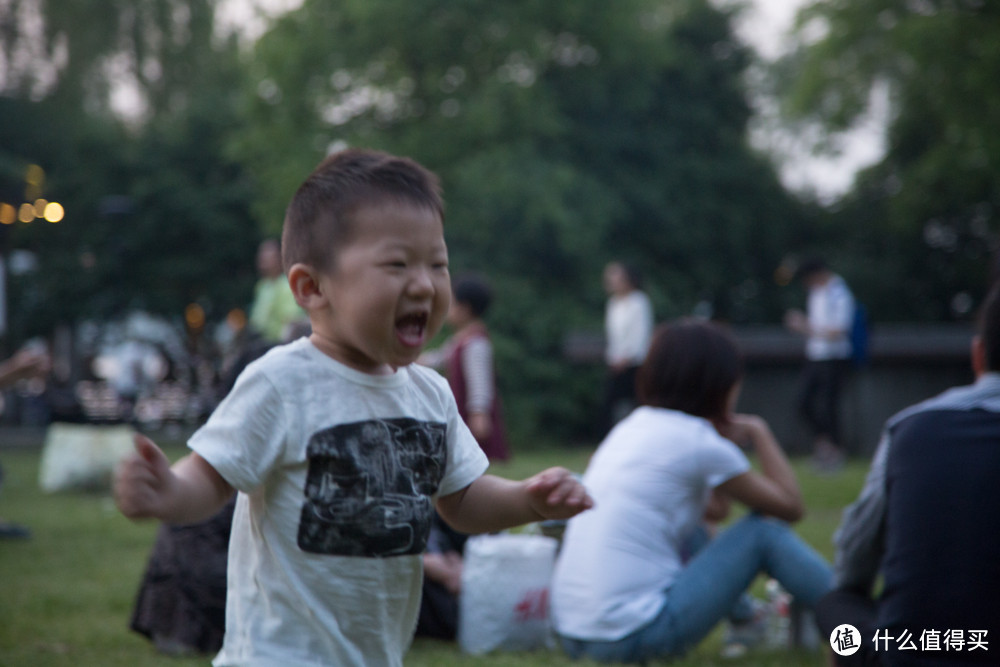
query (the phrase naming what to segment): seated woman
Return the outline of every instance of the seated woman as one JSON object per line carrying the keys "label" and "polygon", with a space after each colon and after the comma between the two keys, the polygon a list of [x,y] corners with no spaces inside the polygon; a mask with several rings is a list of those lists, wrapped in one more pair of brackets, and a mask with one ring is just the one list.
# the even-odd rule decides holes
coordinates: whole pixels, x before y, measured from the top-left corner
{"label": "seated woman", "polygon": [[[734,413],[743,374],[742,358],[734,339],[718,326],[692,320],[658,328],[636,382],[640,406],[610,432],[593,456],[583,479],[596,507],[568,522],[552,585],[552,606],[555,627],[562,646],[572,658],[585,657],[601,661],[632,662],[682,655],[698,643],[725,617],[760,572],[775,578],[802,606],[809,608],[832,586],[829,565],[794,533],[786,522],[799,520],[804,510],[796,477],[767,423],[761,417]],[[727,513],[730,498],[753,510],[686,560],[684,549],[707,518],[717,520]],[[742,447],[756,454],[761,472],[752,471]]]}

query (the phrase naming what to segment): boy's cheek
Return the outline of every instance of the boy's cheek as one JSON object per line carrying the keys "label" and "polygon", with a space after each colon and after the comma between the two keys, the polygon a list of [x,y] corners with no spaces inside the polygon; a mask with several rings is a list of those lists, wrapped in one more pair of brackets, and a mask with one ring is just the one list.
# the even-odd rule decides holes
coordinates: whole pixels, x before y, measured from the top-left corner
{"label": "boy's cheek", "polygon": [[426,338],[428,342],[441,331],[447,316],[447,308],[442,312],[432,312],[431,316],[428,322],[427,329]]}

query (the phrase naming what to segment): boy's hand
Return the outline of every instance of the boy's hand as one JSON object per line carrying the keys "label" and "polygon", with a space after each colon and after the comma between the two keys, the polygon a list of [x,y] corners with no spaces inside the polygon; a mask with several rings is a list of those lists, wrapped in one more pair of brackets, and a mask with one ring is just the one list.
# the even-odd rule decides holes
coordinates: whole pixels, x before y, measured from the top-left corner
{"label": "boy's hand", "polygon": [[533,510],[545,519],[568,519],[592,507],[594,503],[583,486],[572,473],[562,467],[554,467],[537,474],[526,481],[526,489],[529,502]]}
{"label": "boy's hand", "polygon": [[116,468],[114,483],[114,495],[116,503],[123,515],[131,519],[146,518],[161,518],[163,511],[167,488],[172,481],[170,462],[164,453],[148,438],[137,433],[134,438],[136,452],[122,460]]}

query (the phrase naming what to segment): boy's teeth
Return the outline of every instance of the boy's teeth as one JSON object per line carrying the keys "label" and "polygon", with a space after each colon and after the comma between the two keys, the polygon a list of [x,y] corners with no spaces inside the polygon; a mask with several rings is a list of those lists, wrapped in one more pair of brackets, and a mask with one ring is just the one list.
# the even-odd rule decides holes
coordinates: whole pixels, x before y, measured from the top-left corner
{"label": "boy's teeth", "polygon": [[424,328],[423,322],[415,318],[409,318],[399,323],[397,330],[404,342],[413,345],[418,345],[422,343]]}

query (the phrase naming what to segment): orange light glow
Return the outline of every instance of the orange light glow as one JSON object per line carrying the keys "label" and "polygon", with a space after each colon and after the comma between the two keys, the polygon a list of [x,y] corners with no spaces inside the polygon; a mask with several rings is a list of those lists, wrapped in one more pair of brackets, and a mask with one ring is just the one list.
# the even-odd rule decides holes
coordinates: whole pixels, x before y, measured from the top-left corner
{"label": "orange light glow", "polygon": [[205,323],[205,314],[203,309],[200,305],[193,303],[187,306],[185,310],[185,321],[190,329],[196,331],[202,329]]}
{"label": "orange light glow", "polygon": [[64,207],[60,204],[56,202],[48,202],[44,207],[42,217],[51,223],[58,223],[63,219],[65,214]]}
{"label": "orange light glow", "polygon": [[20,207],[18,213],[18,220],[24,223],[29,223],[35,220],[35,210],[33,205],[29,203],[23,203]]}
{"label": "orange light glow", "polygon": [[35,186],[41,186],[44,182],[45,176],[44,169],[38,165],[33,164],[28,166],[26,171],[25,180],[27,183]]}

